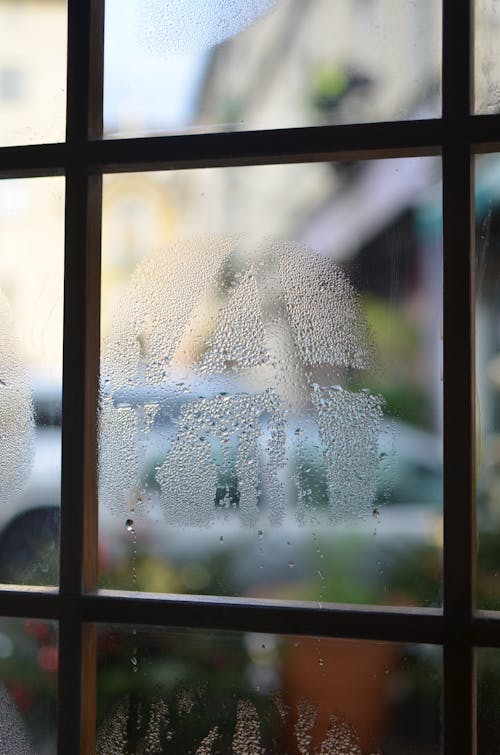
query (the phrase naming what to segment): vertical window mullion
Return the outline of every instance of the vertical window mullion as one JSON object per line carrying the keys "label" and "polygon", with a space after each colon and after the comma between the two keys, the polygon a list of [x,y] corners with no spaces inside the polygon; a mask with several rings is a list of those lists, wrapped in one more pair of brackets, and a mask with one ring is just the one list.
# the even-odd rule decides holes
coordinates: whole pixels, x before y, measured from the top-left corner
{"label": "vertical window mullion", "polygon": [[96,416],[99,364],[100,270],[100,239],[102,180],[98,175],[88,175],[88,137],[99,138],[102,127],[103,0],[68,0],[67,147],[66,180],[63,388],[60,574],[60,592],[65,606],[72,608],[61,613],[59,632],[59,683],[58,752],[64,755],[68,753],[95,753],[95,679],[96,645],[95,631],[82,625],[82,591],[95,588],[97,584],[97,447]]}
{"label": "vertical window mullion", "polygon": [[466,120],[469,115],[472,99],[472,12],[470,0],[443,0],[443,110],[444,132],[443,157],[443,247],[444,419],[444,588],[443,603],[445,622],[444,673],[444,755],[476,753],[475,717],[475,679],[474,650],[470,643],[473,607],[475,522],[474,454],[474,381],[473,194],[471,147],[467,140]]}

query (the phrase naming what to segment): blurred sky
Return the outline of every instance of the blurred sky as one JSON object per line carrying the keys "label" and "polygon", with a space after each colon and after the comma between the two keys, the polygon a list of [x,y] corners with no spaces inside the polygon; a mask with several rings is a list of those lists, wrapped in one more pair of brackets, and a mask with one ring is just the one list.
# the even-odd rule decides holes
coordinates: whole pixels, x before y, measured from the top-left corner
{"label": "blurred sky", "polygon": [[[120,121],[123,125],[143,115],[148,132],[156,128],[163,132],[166,126],[172,129],[181,128],[189,119],[195,103],[197,91],[208,55],[206,50],[161,55],[158,51],[148,50],[137,31],[137,0],[106,0],[106,20],[104,121],[106,130],[118,131]],[[168,81],[168,92],[164,89]]]}
{"label": "blurred sky", "polygon": [[119,133],[120,129],[133,130],[142,128],[148,132],[180,129],[191,120],[201,79],[210,54],[210,49],[246,28],[278,3],[285,0],[162,0],[106,0],[105,75],[104,120],[106,132]]}

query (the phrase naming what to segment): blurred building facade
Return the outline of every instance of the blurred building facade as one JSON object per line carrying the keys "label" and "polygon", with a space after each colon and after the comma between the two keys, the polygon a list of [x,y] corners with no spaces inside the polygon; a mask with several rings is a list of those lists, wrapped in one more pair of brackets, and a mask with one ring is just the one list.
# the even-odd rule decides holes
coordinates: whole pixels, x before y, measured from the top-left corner
{"label": "blurred building facade", "polygon": [[333,3],[329,0],[316,0],[309,4],[297,0],[284,0],[257,23],[213,51],[207,71],[198,118],[199,123],[212,122],[217,114],[220,121],[241,122],[244,127],[275,127],[304,125],[305,113],[308,109],[307,121],[313,124],[379,121],[422,116],[424,112],[438,109],[441,17],[440,3],[435,0],[425,0],[415,3],[386,0],[345,0]]}
{"label": "blurred building facade", "polygon": [[[424,193],[440,183],[438,163],[427,160],[408,160],[393,171],[388,163],[294,165],[286,172],[268,170],[268,180],[262,181],[262,172],[241,169],[209,175],[203,171],[187,171],[169,175],[113,176],[106,180],[103,239],[104,251],[103,283],[108,294],[103,303],[103,328],[107,329],[122,283],[141,258],[156,252],[180,231],[185,232],[197,207],[203,228],[223,226],[231,233],[256,233],[255,218],[265,218],[265,233],[278,238],[293,238],[335,261],[350,265],[358,283],[387,298],[391,292],[377,290],[374,265],[366,251],[377,247],[386,233],[401,233],[400,256],[411,255],[406,294],[408,306],[415,306],[415,287],[429,285],[440,276],[440,257],[428,251],[440,243],[438,226],[431,238],[419,220],[439,205],[439,191],[425,198]],[[300,125],[306,120],[317,125],[439,115],[441,10],[439,0],[425,0],[415,3],[386,0],[313,0],[284,0],[248,28],[209,51],[191,119],[197,131],[216,123],[242,127]],[[60,178],[11,181],[0,184],[0,277],[22,335],[25,351],[36,369],[49,362],[56,371],[61,361],[63,207],[63,182]],[[65,0],[0,0],[0,139],[3,145],[62,139],[64,134],[66,10]],[[48,294],[37,302],[40,334],[33,337],[33,317],[28,306],[41,279]],[[496,7],[489,3],[476,36],[489,35],[500,20]],[[495,60],[488,45],[478,52],[476,64],[489,71],[485,81],[495,81]],[[244,184],[238,208],[225,201],[235,181]],[[150,57],[145,64],[145,74],[152,66]],[[146,114],[143,129],[149,129]],[[182,207],[191,207],[187,217]]]}

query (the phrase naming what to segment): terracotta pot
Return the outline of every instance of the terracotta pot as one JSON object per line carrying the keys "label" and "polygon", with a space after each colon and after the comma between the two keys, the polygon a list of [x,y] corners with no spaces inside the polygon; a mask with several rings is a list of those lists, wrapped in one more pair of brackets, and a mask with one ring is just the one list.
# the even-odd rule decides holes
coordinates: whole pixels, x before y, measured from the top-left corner
{"label": "terracotta pot", "polygon": [[[285,738],[288,753],[315,753],[324,741],[333,715],[344,721],[352,732],[352,740],[357,741],[361,754],[379,752],[387,728],[390,704],[388,691],[391,681],[391,672],[397,665],[398,655],[396,647],[388,644],[361,641],[301,638],[290,639],[284,652],[282,671],[283,698],[289,712]],[[315,711],[314,725],[310,727],[311,740],[308,749],[301,749],[297,743],[297,726],[300,709],[304,713],[304,708]]]}

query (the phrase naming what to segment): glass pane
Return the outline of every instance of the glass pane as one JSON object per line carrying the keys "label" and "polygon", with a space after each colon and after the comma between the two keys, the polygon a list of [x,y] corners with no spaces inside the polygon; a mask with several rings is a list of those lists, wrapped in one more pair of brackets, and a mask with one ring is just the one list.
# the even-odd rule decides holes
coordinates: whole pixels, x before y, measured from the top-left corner
{"label": "glass pane", "polygon": [[500,381],[499,377],[500,351],[500,331],[498,325],[500,309],[500,276],[499,272],[500,228],[499,220],[500,196],[500,155],[485,155],[476,159],[476,253],[477,257],[476,348],[477,406],[478,521],[479,537],[478,562],[478,599],[480,608],[498,609],[500,605],[500,464],[499,447],[500,435]]}
{"label": "glass pane", "polygon": [[98,667],[98,753],[155,752],[250,755],[317,752],[321,755],[363,755],[388,752],[392,755],[429,755],[440,752],[441,650],[437,647],[312,638],[243,633],[157,630],[106,626],[100,629]]}
{"label": "glass pane", "polygon": [[60,481],[60,430],[63,294],[64,206],[64,181],[61,177],[0,181],[0,502],[0,583],[56,584],[58,576],[58,548]]}
{"label": "glass pane", "polygon": [[500,7],[497,0],[475,0],[475,22],[474,27],[475,49],[475,112],[486,114],[498,113],[500,109]]}
{"label": "glass pane", "polygon": [[9,619],[1,618],[0,626],[0,752],[15,755],[51,755],[56,751],[57,664],[58,658],[57,624],[53,622],[30,619]]}
{"label": "glass pane", "polygon": [[349,602],[434,605],[440,602],[442,485],[441,436],[441,228],[438,160],[425,158],[343,165],[315,164],[106,176],[104,194],[102,343],[100,429],[101,585],[119,588]]}
{"label": "glass pane", "polygon": [[67,14],[66,0],[0,0],[0,146],[63,141],[65,134]]}
{"label": "glass pane", "polygon": [[432,117],[440,115],[440,56],[441,2],[437,0],[343,0],[236,0],[219,2],[215,0],[107,0],[106,7],[104,120],[107,137],[185,132],[286,127]]}
{"label": "glass pane", "polygon": [[500,653],[499,649],[481,648],[477,650],[477,671],[478,675],[477,702],[477,717],[478,751],[481,755],[497,755],[500,747]]}

